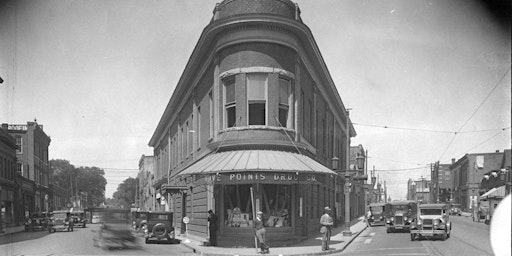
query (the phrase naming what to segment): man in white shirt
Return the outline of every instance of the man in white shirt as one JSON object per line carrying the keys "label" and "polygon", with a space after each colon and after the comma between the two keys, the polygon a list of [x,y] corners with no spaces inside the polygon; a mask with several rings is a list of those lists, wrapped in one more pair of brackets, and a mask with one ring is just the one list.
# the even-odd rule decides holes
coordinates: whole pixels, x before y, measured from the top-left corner
{"label": "man in white shirt", "polygon": [[322,225],[321,232],[323,233],[322,242],[322,251],[325,251],[330,250],[329,246],[331,234],[331,229],[333,225],[333,220],[331,216],[330,217],[331,211],[330,207],[326,206],[324,209],[324,214],[321,216],[320,223]]}

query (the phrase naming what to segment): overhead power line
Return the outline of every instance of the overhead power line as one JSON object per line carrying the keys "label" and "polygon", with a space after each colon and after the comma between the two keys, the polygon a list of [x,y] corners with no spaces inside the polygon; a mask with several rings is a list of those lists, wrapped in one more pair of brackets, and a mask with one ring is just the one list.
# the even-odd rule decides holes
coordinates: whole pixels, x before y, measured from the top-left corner
{"label": "overhead power line", "polygon": [[509,68],[504,74],[501,78],[495,85],[493,88],[487,95],[484,99],[470,116],[459,129],[457,132],[460,132],[465,126],[474,116],[478,111],[480,108],[486,101],[489,97],[500,84],[506,76],[511,69],[510,66]]}
{"label": "overhead power line", "polygon": [[380,169],[375,169],[375,171],[384,172],[388,172],[401,171],[405,171],[416,170],[429,168],[430,167],[426,165],[422,167],[405,168],[403,169],[384,169],[378,170]]}
{"label": "overhead power line", "polygon": [[494,138],[503,133],[503,132],[505,130],[501,131],[488,138],[482,142],[480,143],[475,146],[474,146],[464,152],[468,152],[472,150],[489,141]]}
{"label": "overhead power line", "polygon": [[486,102],[489,97],[494,91],[501,83],[511,69],[511,67],[510,66],[500,79],[494,86],[493,88],[487,95],[474,111],[457,131],[458,132],[454,134],[447,146],[443,152],[443,154],[437,159],[441,160],[444,156],[453,142],[456,136],[474,116],[478,111],[482,105]]}
{"label": "overhead power line", "polygon": [[504,130],[510,128],[510,127],[501,128],[487,129],[482,130],[464,131],[459,131],[437,130],[426,129],[418,128],[398,127],[394,126],[382,125],[364,124],[358,123],[351,123],[354,125],[370,127],[374,127],[388,129],[400,130],[419,131],[423,132],[442,133],[454,134],[461,133],[471,133],[484,132],[493,131]]}

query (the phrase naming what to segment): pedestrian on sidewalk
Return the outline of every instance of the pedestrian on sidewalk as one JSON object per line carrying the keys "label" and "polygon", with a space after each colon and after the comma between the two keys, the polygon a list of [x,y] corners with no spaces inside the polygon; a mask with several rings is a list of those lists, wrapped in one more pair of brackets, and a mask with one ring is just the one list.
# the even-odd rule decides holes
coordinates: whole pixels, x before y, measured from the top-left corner
{"label": "pedestrian on sidewalk", "polygon": [[322,251],[325,251],[330,250],[329,246],[331,234],[331,229],[333,225],[333,220],[331,216],[330,217],[331,211],[330,206],[326,206],[324,209],[324,213],[321,217],[320,220],[321,228],[320,232],[323,234],[322,239]]}
{"label": "pedestrian on sidewalk", "polygon": [[216,246],[217,244],[217,217],[215,213],[210,209],[208,212],[209,231],[209,245],[212,246]]}
{"label": "pedestrian on sidewalk", "polygon": [[264,227],[264,223],[262,218],[263,212],[259,211],[258,210],[257,215],[255,221],[255,228],[256,236],[260,245],[261,253],[264,254],[268,254],[269,252],[269,248],[266,244],[266,231]]}

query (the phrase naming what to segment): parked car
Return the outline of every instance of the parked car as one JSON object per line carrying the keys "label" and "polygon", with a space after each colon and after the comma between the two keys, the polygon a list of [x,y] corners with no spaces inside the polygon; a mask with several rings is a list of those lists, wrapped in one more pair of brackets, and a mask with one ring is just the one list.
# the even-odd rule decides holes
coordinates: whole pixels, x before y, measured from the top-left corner
{"label": "parked car", "polygon": [[452,228],[452,224],[449,218],[449,206],[446,204],[424,204],[419,206],[419,211],[417,219],[411,223],[411,229],[410,231],[411,241],[425,237],[432,237],[430,238],[438,237],[442,239],[443,241],[450,237]]}
{"label": "parked car", "polygon": [[126,209],[117,209],[105,208],[101,214],[103,221],[101,225],[99,230],[96,231],[93,237],[93,245],[99,247],[107,249],[118,248],[123,248],[132,247],[136,246],[136,238],[132,230],[130,223],[130,210]]}
{"label": "parked car", "polygon": [[79,208],[72,208],[70,211],[71,216],[73,219],[73,225],[76,227],[80,227],[85,228],[87,223],[87,220],[85,216],[85,212],[83,209]]}
{"label": "parked car", "polygon": [[386,224],[384,215],[385,203],[372,203],[368,206],[368,210],[366,218],[369,226],[381,225],[385,225]]}
{"label": "parked car", "polygon": [[417,212],[417,203],[413,201],[404,200],[406,201],[394,201],[390,203],[386,204],[385,208],[386,220],[386,231],[387,233],[399,231],[410,231],[410,225],[412,221],[416,216]]}
{"label": "parked car", "polygon": [[46,230],[48,227],[49,217],[49,213],[45,212],[34,212],[36,213],[31,213],[24,223],[25,229],[25,231]]}
{"label": "parked car", "polygon": [[50,215],[50,219],[48,227],[49,234],[50,233],[58,231],[69,231],[67,232],[73,231],[74,227],[73,219],[70,214],[69,210],[61,210],[57,211],[53,211]]}
{"label": "parked car", "polygon": [[462,211],[461,210],[461,205],[459,204],[452,204],[451,207],[450,211],[450,215],[456,215],[461,216]]}
{"label": "parked car", "polygon": [[173,213],[167,212],[149,212],[147,216],[147,224],[144,230],[145,242],[147,243],[151,240],[155,239],[158,241],[165,240],[170,242],[175,239],[175,234],[174,229],[172,224],[173,218]]}
{"label": "parked car", "polygon": [[489,207],[487,206],[480,206],[478,209],[476,219],[479,223],[481,220],[485,222],[486,221],[490,221]]}

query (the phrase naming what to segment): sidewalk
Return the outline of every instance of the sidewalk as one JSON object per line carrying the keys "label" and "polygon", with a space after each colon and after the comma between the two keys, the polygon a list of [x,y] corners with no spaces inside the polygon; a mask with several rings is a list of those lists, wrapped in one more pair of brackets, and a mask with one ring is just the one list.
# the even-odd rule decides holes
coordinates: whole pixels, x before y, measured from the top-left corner
{"label": "sidewalk", "polygon": [[[332,228],[332,233],[330,246],[331,250],[329,251],[321,251],[321,242],[322,236],[320,233],[315,237],[303,241],[290,247],[280,247],[270,248],[270,253],[265,255],[325,255],[334,253],[338,253],[344,250],[360,233],[366,229],[367,223],[363,221],[365,217],[361,217],[351,222],[351,226],[352,236],[343,236],[342,232],[343,227]],[[260,255],[255,248],[231,248],[207,246],[204,245],[204,239],[199,237],[190,235],[187,237],[184,235],[176,237],[181,240],[181,244],[192,249],[198,254],[211,256],[234,255]]]}
{"label": "sidewalk", "polygon": [[5,232],[0,232],[0,236],[4,236],[10,234],[16,233],[24,231],[25,226],[15,226],[13,227],[7,227],[5,228]]}

